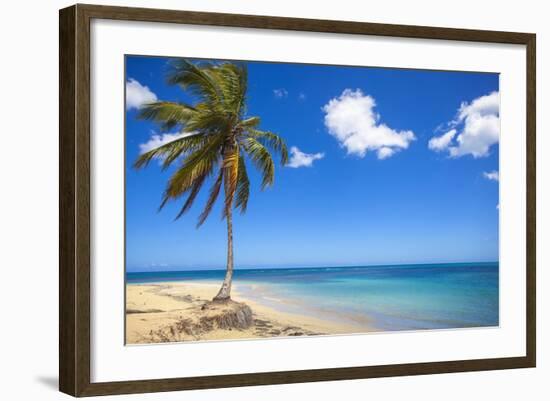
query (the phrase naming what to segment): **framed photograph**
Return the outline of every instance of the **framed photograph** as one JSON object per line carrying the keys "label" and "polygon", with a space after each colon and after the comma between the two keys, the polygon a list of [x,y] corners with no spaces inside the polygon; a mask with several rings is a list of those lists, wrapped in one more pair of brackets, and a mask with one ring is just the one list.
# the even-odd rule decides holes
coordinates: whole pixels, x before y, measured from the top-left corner
{"label": "framed photograph", "polygon": [[76,396],[133,393],[535,367],[535,34],[83,5],[60,10],[60,391]]}

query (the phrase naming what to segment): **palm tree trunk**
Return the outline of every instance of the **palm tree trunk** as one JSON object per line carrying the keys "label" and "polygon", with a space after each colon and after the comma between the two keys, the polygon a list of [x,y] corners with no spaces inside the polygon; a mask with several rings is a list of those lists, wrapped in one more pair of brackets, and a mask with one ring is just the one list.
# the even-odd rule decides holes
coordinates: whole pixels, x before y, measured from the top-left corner
{"label": "palm tree trunk", "polygon": [[214,297],[213,301],[226,301],[230,299],[230,295],[232,283],[233,269],[233,243],[232,220],[232,212],[231,207],[227,213],[226,219],[227,223],[227,237],[228,241],[227,254],[227,263],[226,274],[223,282],[218,294]]}

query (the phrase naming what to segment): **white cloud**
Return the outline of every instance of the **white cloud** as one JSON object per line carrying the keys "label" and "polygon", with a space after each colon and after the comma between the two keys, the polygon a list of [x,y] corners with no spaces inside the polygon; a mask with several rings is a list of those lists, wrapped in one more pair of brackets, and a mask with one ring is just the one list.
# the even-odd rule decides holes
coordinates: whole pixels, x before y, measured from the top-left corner
{"label": "white cloud", "polygon": [[126,109],[130,110],[134,108],[137,109],[141,108],[145,104],[155,102],[157,101],[157,96],[146,86],[140,84],[137,80],[130,78],[126,83]]}
{"label": "white cloud", "polygon": [[[491,146],[499,142],[500,131],[499,108],[500,103],[499,96],[499,92],[496,91],[478,98],[469,103],[463,102],[457,112],[456,118],[447,124],[453,129],[441,137],[433,137],[430,141],[428,145],[430,149],[438,151],[447,150],[451,157],[460,157],[466,155],[471,155],[475,158],[488,156]],[[432,144],[438,141],[440,141],[440,147],[433,148]],[[455,131],[451,138],[443,138],[453,130]]]}
{"label": "white cloud", "polygon": [[[161,146],[183,137],[192,135],[195,133],[172,133],[158,134],[152,131],[152,134],[148,141],[142,144],[139,144],[140,154],[148,152]],[[163,157],[156,157],[162,163]]]}
{"label": "white cloud", "polygon": [[490,180],[499,181],[499,172],[495,170],[494,171],[488,172],[483,172],[483,176],[487,179]]}
{"label": "white cloud", "polygon": [[168,264],[166,263],[151,262],[149,267],[153,268],[157,268],[168,267]]}
{"label": "white cloud", "polygon": [[337,139],[340,145],[346,149],[347,153],[364,157],[368,150],[376,151],[379,159],[388,158],[400,150],[408,148],[410,142],[416,139],[413,131],[397,131],[380,122],[380,116],[374,110],[376,104],[375,99],[358,89],[354,91],[346,88],[339,97],[331,99],[323,108],[325,115],[324,121],[329,133]]}
{"label": "white cloud", "polygon": [[444,134],[438,137],[432,137],[428,144],[429,149],[439,152],[447,149],[450,143],[456,134],[456,129],[452,129]]}
{"label": "white cloud", "polygon": [[288,91],[284,88],[273,89],[273,93],[276,98],[284,98],[288,96]]}
{"label": "white cloud", "polygon": [[477,114],[484,116],[491,115],[498,115],[499,113],[500,100],[499,99],[499,93],[495,91],[489,94],[475,99],[469,104],[467,102],[463,102],[460,107],[458,116],[459,120],[463,120],[472,115]]}
{"label": "white cloud", "polygon": [[301,92],[300,92],[298,96],[298,99],[302,101],[306,100],[307,97],[305,93]]}
{"label": "white cloud", "polygon": [[396,151],[391,148],[387,147],[383,147],[379,149],[378,148],[377,155],[378,159],[385,159],[393,155],[395,152]]}
{"label": "white cloud", "polygon": [[324,157],[324,153],[308,154],[300,151],[297,147],[293,146],[290,150],[290,159],[287,166],[292,168],[307,167],[311,167],[314,161],[322,159]]}

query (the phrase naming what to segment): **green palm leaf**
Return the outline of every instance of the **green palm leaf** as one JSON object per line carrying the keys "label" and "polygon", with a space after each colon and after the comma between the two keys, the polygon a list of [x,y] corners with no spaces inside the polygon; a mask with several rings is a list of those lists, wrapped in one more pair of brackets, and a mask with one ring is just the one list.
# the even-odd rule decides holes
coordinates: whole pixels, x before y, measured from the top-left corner
{"label": "green palm leaf", "polygon": [[269,152],[266,147],[254,138],[252,137],[247,137],[244,142],[243,148],[262,175],[262,189],[273,184],[274,180],[274,172],[275,170],[273,161]]}
{"label": "green palm leaf", "polygon": [[244,157],[241,155],[239,158],[239,167],[237,184],[237,188],[235,196],[235,207],[240,209],[242,215],[246,212],[250,191],[250,182],[248,176]]}
{"label": "green palm leaf", "polygon": [[199,133],[200,134],[195,134],[181,137],[158,147],[142,154],[138,158],[134,163],[134,168],[140,168],[146,166],[152,159],[157,158],[164,159],[163,168],[167,167],[177,158],[181,155],[186,152],[195,150],[201,147],[205,142],[207,138]]}
{"label": "green palm leaf", "polygon": [[239,149],[237,145],[226,150],[223,161],[224,178],[225,200],[224,216],[229,213],[233,205],[234,198],[237,188],[239,172]]}
{"label": "green palm leaf", "polygon": [[210,190],[210,194],[204,209],[200,215],[198,220],[197,227],[200,227],[205,221],[208,217],[216,201],[220,191],[223,179],[223,169],[220,169],[216,180]]}
{"label": "green palm leaf", "polygon": [[255,129],[248,129],[251,136],[255,138],[261,143],[271,148],[274,152],[280,153],[281,157],[281,164],[283,165],[287,164],[288,160],[288,151],[285,143],[283,139],[277,135],[271,132],[262,131]]}
{"label": "green palm leaf", "polygon": [[221,142],[223,141],[223,137],[219,136],[212,136],[205,145],[187,156],[182,165],[171,177],[168,182],[165,192],[165,198],[162,204],[164,205],[168,199],[176,199],[187,192],[199,178],[206,174],[210,174],[218,163],[220,158],[218,150]]}
{"label": "green palm leaf", "polygon": [[157,102],[144,105],[139,111],[138,118],[143,119],[150,120],[164,124],[170,123],[175,124],[184,124],[196,113],[196,109],[193,107],[183,103],[169,102]]}
{"label": "green palm leaf", "polygon": [[214,66],[210,63],[205,63],[200,67],[185,59],[177,59],[172,61],[168,75],[167,82],[172,85],[176,84],[181,86],[183,90],[188,90],[198,97],[210,103],[217,103],[221,101],[221,91],[215,75],[211,71]]}
{"label": "green palm leaf", "polygon": [[177,215],[175,219],[178,219],[190,209],[196,197],[200,191],[206,179],[209,175],[209,173],[206,173],[197,178],[194,183],[187,199],[180,211]]}

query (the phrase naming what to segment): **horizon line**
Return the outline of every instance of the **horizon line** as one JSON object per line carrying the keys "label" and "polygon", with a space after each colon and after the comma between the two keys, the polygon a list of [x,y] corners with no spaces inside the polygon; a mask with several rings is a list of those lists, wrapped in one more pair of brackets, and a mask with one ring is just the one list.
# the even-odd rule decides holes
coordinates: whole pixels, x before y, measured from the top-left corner
{"label": "horizon line", "polygon": [[[290,269],[304,269],[327,268],[357,268],[380,267],[405,266],[432,265],[447,265],[458,264],[499,263],[499,259],[492,261],[476,261],[448,262],[410,263],[398,263],[376,264],[346,265],[321,265],[315,266],[311,265],[305,266],[284,266],[262,267],[245,267],[247,266],[234,267],[234,270],[267,270]],[[210,271],[225,271],[227,267],[185,268],[174,267],[174,270],[160,270],[169,266],[165,266],[163,267],[146,267],[133,270],[125,269],[125,273],[171,273],[197,271],[205,272]]]}

